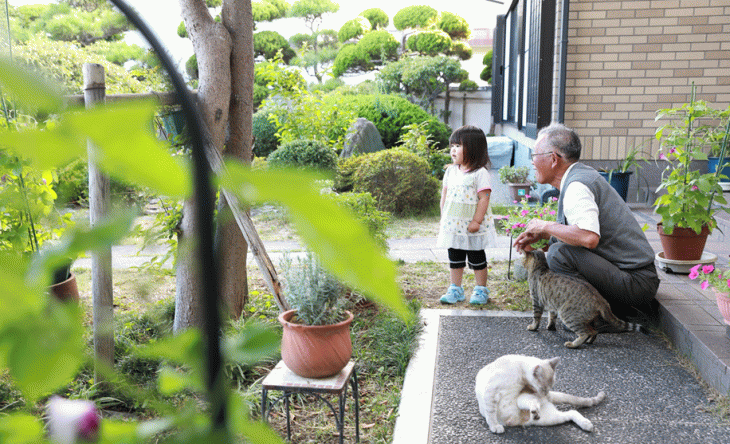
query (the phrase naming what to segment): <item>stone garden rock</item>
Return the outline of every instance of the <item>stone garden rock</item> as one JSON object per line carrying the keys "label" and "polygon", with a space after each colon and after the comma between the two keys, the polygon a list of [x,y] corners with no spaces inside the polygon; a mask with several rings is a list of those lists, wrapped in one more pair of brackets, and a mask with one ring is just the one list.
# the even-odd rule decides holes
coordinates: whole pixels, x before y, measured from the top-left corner
{"label": "stone garden rock", "polygon": [[373,123],[364,118],[358,118],[349,130],[346,139],[344,148],[340,156],[342,158],[347,158],[353,155],[372,153],[385,149],[380,133]]}

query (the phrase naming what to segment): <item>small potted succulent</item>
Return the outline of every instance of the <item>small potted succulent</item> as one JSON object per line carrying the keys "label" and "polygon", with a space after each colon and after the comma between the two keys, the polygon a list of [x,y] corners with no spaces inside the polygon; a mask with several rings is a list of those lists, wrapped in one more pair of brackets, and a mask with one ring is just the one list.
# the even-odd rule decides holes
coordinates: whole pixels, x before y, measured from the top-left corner
{"label": "small potted succulent", "polygon": [[332,376],[340,372],[349,362],[352,352],[352,346],[349,327],[353,319],[352,312],[345,310],[345,288],[336,278],[326,271],[310,252],[295,261],[287,254],[283,258],[281,264],[284,292],[292,309],[281,313],[278,318],[283,328],[281,348],[282,359],[289,369],[300,376],[308,378],[322,378]]}
{"label": "small potted succulent", "polygon": [[[660,185],[656,191],[664,190],[666,193],[658,197],[654,203],[655,212],[661,216],[661,221],[657,226],[664,252],[664,259],[688,261],[700,260],[707,237],[717,226],[715,215],[718,211],[730,212],[729,208],[712,204],[728,204],[719,183],[720,175],[716,173],[701,173],[692,162],[707,160],[707,134],[715,132],[712,124],[703,121],[709,116],[712,120],[712,113],[704,101],[694,101],[694,86],[692,100],[678,108],[658,110],[657,120],[670,117],[670,122],[656,130],[656,138],[661,141],[659,158],[665,160],[667,165],[662,173]],[[725,136],[721,144],[723,151],[728,142]]]}
{"label": "small potted succulent", "polygon": [[531,181],[528,180],[530,170],[528,166],[503,166],[498,171],[499,177],[501,182],[508,185],[512,202],[518,202],[522,200],[522,198],[529,194],[529,191],[532,185]]}

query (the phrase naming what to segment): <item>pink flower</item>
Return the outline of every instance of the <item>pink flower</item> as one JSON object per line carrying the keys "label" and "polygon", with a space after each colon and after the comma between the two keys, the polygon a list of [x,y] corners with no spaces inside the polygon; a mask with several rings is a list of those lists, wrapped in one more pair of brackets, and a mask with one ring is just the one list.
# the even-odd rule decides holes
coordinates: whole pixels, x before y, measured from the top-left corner
{"label": "pink flower", "polygon": [[521,228],[527,227],[526,226],[526,224],[522,223],[520,223],[517,225]]}
{"label": "pink flower", "polygon": [[703,266],[702,269],[703,274],[709,274],[713,272],[714,270],[714,266],[710,264],[710,265]]}
{"label": "pink flower", "polygon": [[525,215],[529,214],[529,210],[526,209],[521,211],[521,216],[527,216]]}
{"label": "pink flower", "polygon": [[516,204],[519,202],[517,200],[513,200],[513,203]]}
{"label": "pink flower", "polygon": [[528,194],[526,194],[525,197],[525,199],[529,199],[532,197]]}
{"label": "pink flower", "polygon": [[663,160],[666,159],[666,155],[665,157],[664,153],[660,153],[659,156],[659,158]]}
{"label": "pink flower", "polygon": [[551,210],[549,214],[553,216],[557,215],[556,214],[556,211],[555,210]]}
{"label": "pink flower", "polygon": [[697,191],[699,189],[698,186],[694,185],[691,188],[692,191]]}
{"label": "pink flower", "polygon": [[670,154],[674,154],[676,152],[676,148],[671,148],[669,151]]}
{"label": "pink flower", "polygon": [[554,202],[557,202],[559,199],[558,198],[553,196],[554,197],[549,198]]}
{"label": "pink flower", "polygon": [[100,424],[100,418],[96,406],[93,402],[84,400],[70,400],[62,398],[58,396],[53,396],[49,401],[47,405],[47,410],[49,422],[49,436],[52,442],[60,444],[74,444],[78,442],[96,442],[98,437],[98,431]]}
{"label": "pink flower", "polygon": [[697,265],[691,268],[690,271],[689,278],[693,280],[697,278],[699,275],[699,269],[701,265],[702,264],[697,264]]}
{"label": "pink flower", "polygon": [[703,281],[701,285],[701,287],[704,291],[705,290],[709,287],[709,282],[707,281]]}
{"label": "pink flower", "polygon": [[728,278],[727,283],[728,288],[730,288],[730,278],[729,280]]}

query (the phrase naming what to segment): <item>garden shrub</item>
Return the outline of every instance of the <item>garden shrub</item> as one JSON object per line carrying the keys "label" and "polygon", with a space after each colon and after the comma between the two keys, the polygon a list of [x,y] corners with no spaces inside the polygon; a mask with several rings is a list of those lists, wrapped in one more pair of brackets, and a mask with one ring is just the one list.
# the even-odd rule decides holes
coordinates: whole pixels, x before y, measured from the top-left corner
{"label": "garden shrub", "polygon": [[407,40],[406,45],[409,50],[422,54],[432,56],[448,52],[451,48],[452,42],[451,38],[445,32],[441,31],[430,30],[428,31],[424,31],[411,35]]}
{"label": "garden shrub", "polygon": [[366,32],[370,30],[371,26],[370,22],[362,16],[348,21],[340,28],[337,35],[338,39],[342,44],[350,40],[362,36]]}
{"label": "garden shrub", "polygon": [[279,144],[276,136],[277,126],[268,118],[269,112],[265,110],[260,110],[253,114],[252,123],[252,131],[255,138],[254,147],[254,154],[259,157],[266,157],[278,148]]}
{"label": "garden shrub", "polygon": [[377,201],[370,193],[364,192],[362,193],[346,193],[338,194],[334,193],[329,195],[335,202],[351,211],[356,219],[365,225],[376,242],[385,250],[387,249],[387,236],[385,232],[388,223],[390,219],[390,213],[377,209]]}
{"label": "garden shrub", "polygon": [[347,158],[339,160],[338,165],[337,173],[334,180],[333,189],[337,192],[348,192],[353,190],[354,182],[354,172],[362,165],[363,161],[367,158],[368,154],[363,155],[357,155]]}
{"label": "garden shrub", "polygon": [[397,30],[413,29],[425,27],[431,22],[435,20],[438,16],[438,11],[430,6],[422,5],[411,5],[413,6],[408,6],[398,11],[393,18],[393,24]]}
{"label": "garden shrub", "polygon": [[358,48],[366,54],[369,60],[382,60],[382,61],[395,59],[397,56],[398,42],[392,34],[386,30],[375,30],[364,35],[357,44]]}
{"label": "garden shrub", "polygon": [[53,186],[57,196],[57,204],[62,205],[72,204],[79,205],[88,203],[88,166],[85,160],[81,159],[76,159],[57,171],[58,177],[58,181],[54,182]]}
{"label": "garden shrub", "polygon": [[378,209],[400,215],[418,214],[431,211],[438,202],[439,181],[430,174],[428,163],[417,155],[400,149],[391,149],[365,156],[362,165],[354,172],[354,192],[369,192],[378,201]]}
{"label": "garden shrub", "polygon": [[387,14],[382,9],[376,8],[371,8],[362,12],[360,15],[368,20],[371,26],[371,30],[386,28],[390,20]]}
{"label": "garden shrub", "polygon": [[367,95],[347,96],[336,94],[331,94],[324,99],[326,103],[336,103],[339,107],[353,109],[357,117],[366,118],[374,124],[380,133],[384,145],[388,148],[396,146],[401,138],[407,131],[406,127],[411,124],[426,122],[427,131],[436,148],[447,148],[451,129],[436,117],[429,114],[418,106],[399,96],[382,94],[378,95]]}
{"label": "garden shrub", "polygon": [[311,140],[297,140],[283,144],[268,156],[267,160],[270,167],[279,168],[291,167],[289,168],[311,169],[323,171],[335,171],[337,166],[338,158],[334,151],[330,148],[319,142]]}

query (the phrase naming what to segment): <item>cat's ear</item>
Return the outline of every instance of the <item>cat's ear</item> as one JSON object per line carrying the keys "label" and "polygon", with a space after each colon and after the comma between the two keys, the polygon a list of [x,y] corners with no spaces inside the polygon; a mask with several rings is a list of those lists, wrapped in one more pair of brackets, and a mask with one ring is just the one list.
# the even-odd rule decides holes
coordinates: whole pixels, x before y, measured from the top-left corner
{"label": "cat's ear", "polygon": [[555,369],[560,360],[560,358],[558,357],[554,357],[548,361],[553,370]]}

